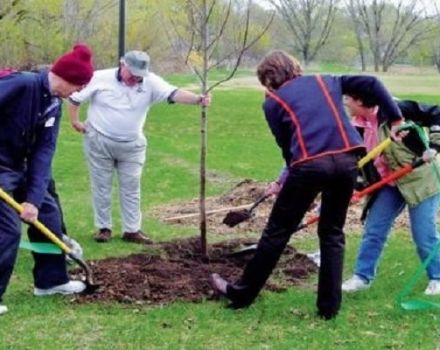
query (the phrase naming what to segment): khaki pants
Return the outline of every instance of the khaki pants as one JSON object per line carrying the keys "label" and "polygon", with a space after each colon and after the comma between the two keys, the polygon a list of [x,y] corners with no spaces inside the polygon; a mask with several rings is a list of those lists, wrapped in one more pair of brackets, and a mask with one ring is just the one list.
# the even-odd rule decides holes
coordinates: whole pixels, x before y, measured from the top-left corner
{"label": "khaki pants", "polygon": [[84,149],[90,173],[92,195],[95,220],[95,224],[98,229],[105,228],[112,229],[111,207],[112,195],[112,180],[114,171],[116,171],[119,187],[119,191],[122,225],[123,232],[135,232],[141,229],[141,220],[140,201],[141,195],[140,184],[143,166],[145,161],[147,143],[144,135],[140,135],[137,140],[125,142],[115,141],[101,134],[89,125],[84,140]]}

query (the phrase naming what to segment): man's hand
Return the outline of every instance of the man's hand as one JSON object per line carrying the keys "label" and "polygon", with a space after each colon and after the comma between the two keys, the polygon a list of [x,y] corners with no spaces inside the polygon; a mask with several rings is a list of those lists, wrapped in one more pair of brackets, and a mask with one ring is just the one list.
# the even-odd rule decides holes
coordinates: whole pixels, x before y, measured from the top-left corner
{"label": "man's hand", "polygon": [[80,121],[72,121],[71,124],[72,126],[77,132],[84,133],[86,132],[86,128],[84,123]]}
{"label": "man's hand", "polygon": [[209,95],[200,95],[199,98],[198,104],[206,107],[210,105],[211,103],[211,95],[207,94]]}
{"label": "man's hand", "polygon": [[32,204],[27,202],[23,202],[22,204],[23,210],[20,216],[22,220],[26,221],[24,222],[32,223],[37,220],[38,216],[38,209]]}

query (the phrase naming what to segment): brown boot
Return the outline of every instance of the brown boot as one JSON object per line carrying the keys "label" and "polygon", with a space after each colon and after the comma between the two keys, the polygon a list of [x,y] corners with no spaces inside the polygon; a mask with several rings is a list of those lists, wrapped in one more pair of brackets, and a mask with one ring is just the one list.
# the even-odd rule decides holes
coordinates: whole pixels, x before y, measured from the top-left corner
{"label": "brown boot", "polygon": [[101,228],[103,229],[99,229],[97,233],[95,234],[94,238],[96,242],[104,243],[110,241],[111,239],[112,232],[111,230],[106,228]]}
{"label": "brown boot", "polygon": [[122,238],[125,241],[135,243],[147,244],[151,244],[154,242],[149,238],[140,230],[139,231],[133,232],[124,232]]}

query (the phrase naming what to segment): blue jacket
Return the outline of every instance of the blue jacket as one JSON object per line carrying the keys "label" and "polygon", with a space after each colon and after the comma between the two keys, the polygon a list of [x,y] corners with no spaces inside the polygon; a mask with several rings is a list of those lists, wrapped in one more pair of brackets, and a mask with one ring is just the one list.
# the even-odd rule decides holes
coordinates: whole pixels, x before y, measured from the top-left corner
{"label": "blue jacket", "polygon": [[268,97],[263,106],[267,122],[282,152],[287,166],[292,165],[326,155],[347,152],[363,147],[361,137],[351,123],[345,111],[343,104],[343,94],[354,94],[358,95],[366,94],[380,106],[390,122],[401,119],[401,113],[392,98],[380,82],[375,77],[367,76],[329,76],[311,75],[299,77],[287,82],[276,91],[268,92]]}
{"label": "blue jacket", "polygon": [[51,164],[56,145],[61,114],[61,101],[58,97],[52,96],[49,90],[48,71],[39,73],[17,72],[0,78],[0,177],[2,167],[12,170],[25,173],[26,187],[26,201],[38,207],[40,206],[47,188],[51,172]]}

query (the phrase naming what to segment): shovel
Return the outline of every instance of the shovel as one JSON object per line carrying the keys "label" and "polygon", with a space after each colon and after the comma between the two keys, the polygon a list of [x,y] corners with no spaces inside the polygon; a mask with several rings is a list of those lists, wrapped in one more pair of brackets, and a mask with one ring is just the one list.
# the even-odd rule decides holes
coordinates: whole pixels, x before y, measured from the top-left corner
{"label": "shovel", "polygon": [[[351,204],[357,203],[366,196],[371,194],[389,183],[402,177],[412,172],[416,168],[424,164],[424,160],[421,158],[417,158],[410,164],[408,164],[396,170],[390,174],[379,181],[361,191],[354,193],[351,199]],[[238,256],[247,254],[255,252],[257,248],[257,244],[253,244],[234,252],[230,253],[229,256]],[[317,216],[313,216],[304,223],[300,224],[293,232],[294,233],[306,227],[319,221],[319,215],[315,215]]]}
{"label": "shovel", "polygon": [[[85,281],[86,287],[83,293],[86,294],[91,294],[95,292],[99,287],[99,285],[94,283],[93,278],[93,274],[91,268],[60,239],[44,225],[39,221],[37,220],[31,223],[42,233],[57,246],[83,269],[85,273]],[[2,199],[19,213],[22,213],[23,207],[17,202],[8,194],[4,190],[0,188],[0,198]]]}
{"label": "shovel", "polygon": [[[237,257],[253,253],[256,251],[258,244],[256,243],[254,244],[249,244],[245,247],[241,249],[232,252],[228,254],[228,256],[233,257]],[[316,215],[315,216],[311,216],[307,221],[300,224],[293,232],[294,233],[295,233],[319,221],[319,217],[320,216]]]}
{"label": "shovel", "polygon": [[267,199],[270,196],[265,194],[261,196],[254,202],[250,208],[233,211],[228,212],[223,220],[223,223],[230,227],[233,227],[244,221],[245,221],[252,217],[252,214],[256,207]]}
{"label": "shovel", "polygon": [[[244,221],[245,221],[252,217],[252,213],[255,208],[261,203],[265,201],[269,196],[267,195],[261,195],[249,209],[244,209],[240,210],[232,211],[227,214],[223,220],[223,223],[230,227],[233,227]],[[387,138],[375,147],[366,155],[358,161],[358,167],[361,168],[367,163],[374,158],[390,145],[392,141],[391,138]],[[304,227],[298,227],[299,230]]]}

